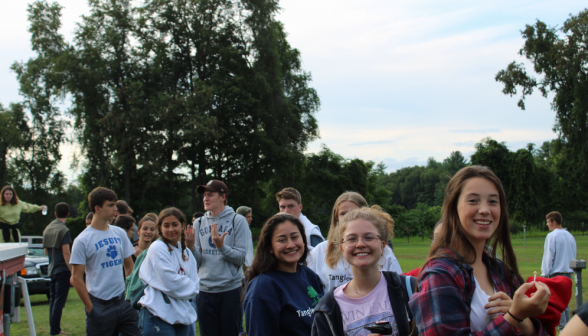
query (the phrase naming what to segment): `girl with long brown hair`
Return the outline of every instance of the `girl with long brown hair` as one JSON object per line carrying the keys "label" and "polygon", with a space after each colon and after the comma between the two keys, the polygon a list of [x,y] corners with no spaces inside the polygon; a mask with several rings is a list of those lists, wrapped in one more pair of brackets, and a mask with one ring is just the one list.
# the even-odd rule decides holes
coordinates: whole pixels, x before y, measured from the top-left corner
{"label": "girl with long brown hair", "polygon": [[323,295],[323,286],[318,276],[305,266],[308,249],[304,227],[300,221],[295,217],[286,213],[279,213],[269,218],[262,229],[254,259],[249,271],[244,302],[244,308],[248,336],[271,335],[310,335],[314,314],[314,308]]}
{"label": "girl with long brown hair", "polygon": [[[333,207],[331,220],[331,224],[327,240],[317,245],[310,252],[307,261],[309,268],[319,275],[325,287],[325,293],[331,289],[350,281],[354,277],[349,263],[343,257],[342,253],[339,248],[339,243],[334,238],[336,230],[342,218],[348,213],[353,210],[361,208],[367,208],[368,204],[364,197],[357,192],[347,191],[338,197]],[[389,246],[386,246],[381,258],[378,262],[380,270],[402,273],[401,268],[393,252]],[[394,224],[394,220],[387,214],[383,214],[388,217],[389,232],[393,232]]]}
{"label": "girl with long brown hair", "polygon": [[[523,283],[511,243],[506,197],[501,181],[488,167],[472,166],[462,169],[451,179],[446,188],[443,206],[442,223],[438,234],[432,244],[429,256],[422,269],[418,281],[420,290],[411,298],[410,305],[420,333],[427,336],[444,335],[548,335],[540,321],[532,317],[542,314],[546,309],[550,294],[548,287],[541,282]],[[525,295],[526,290],[537,287],[537,292],[530,298]],[[487,254],[487,245],[491,245],[493,253]]]}
{"label": "girl with long brown hair", "polygon": [[5,243],[10,242],[10,236],[12,232],[13,242],[20,242],[19,230],[21,225],[19,222],[21,213],[33,213],[47,208],[46,204],[41,206],[27,203],[19,199],[13,187],[7,185],[3,187],[0,193],[1,197],[0,204],[0,228],[2,228],[2,236]]}
{"label": "girl with long brown hair", "polygon": [[140,311],[140,321],[139,325],[142,335],[177,335],[188,336],[189,325],[195,323],[197,316],[189,301],[199,292],[199,280],[196,261],[190,250],[186,249],[184,231],[186,224],[185,218],[182,212],[175,208],[167,208],[160,213],[157,225],[157,229],[161,238],[150,245],[139,272],[139,277],[147,286],[145,294],[137,303],[142,307]]}

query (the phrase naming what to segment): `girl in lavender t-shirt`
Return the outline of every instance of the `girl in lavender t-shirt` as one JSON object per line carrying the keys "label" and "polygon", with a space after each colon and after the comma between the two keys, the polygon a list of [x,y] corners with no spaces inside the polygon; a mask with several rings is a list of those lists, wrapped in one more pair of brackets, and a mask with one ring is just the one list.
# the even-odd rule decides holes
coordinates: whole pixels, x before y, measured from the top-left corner
{"label": "girl in lavender t-shirt", "polygon": [[336,230],[336,242],[344,257],[351,267],[353,279],[347,283],[332,290],[324,296],[315,309],[315,318],[311,335],[358,335],[362,336],[373,335],[366,327],[371,325],[378,321],[388,321],[391,331],[383,335],[403,336],[417,333],[408,304],[408,294],[401,276],[394,272],[381,272],[378,265],[393,226],[393,222],[390,216],[382,211],[379,207],[375,206],[371,208],[362,208],[351,211],[344,216]]}

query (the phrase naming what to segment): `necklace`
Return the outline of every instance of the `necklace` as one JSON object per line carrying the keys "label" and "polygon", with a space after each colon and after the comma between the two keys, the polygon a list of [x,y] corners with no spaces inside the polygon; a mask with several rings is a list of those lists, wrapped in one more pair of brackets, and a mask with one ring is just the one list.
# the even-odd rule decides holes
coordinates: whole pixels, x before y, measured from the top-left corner
{"label": "necklace", "polygon": [[355,292],[357,293],[355,294],[361,295],[357,290],[355,286],[354,285],[354,280],[352,280],[351,283]]}

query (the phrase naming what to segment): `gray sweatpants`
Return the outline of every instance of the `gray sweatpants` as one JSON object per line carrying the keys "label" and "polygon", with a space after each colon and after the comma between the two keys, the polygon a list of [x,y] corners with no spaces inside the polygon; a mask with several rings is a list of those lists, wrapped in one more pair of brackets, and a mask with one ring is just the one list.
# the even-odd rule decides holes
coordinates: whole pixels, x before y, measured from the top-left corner
{"label": "gray sweatpants", "polygon": [[124,300],[124,293],[119,296],[108,300],[103,300],[90,295],[90,297],[93,307],[89,315],[86,311],[86,336],[97,336],[112,335],[115,329],[123,335],[136,336],[140,336],[141,334],[138,328],[139,316],[137,310],[133,309],[130,303]]}

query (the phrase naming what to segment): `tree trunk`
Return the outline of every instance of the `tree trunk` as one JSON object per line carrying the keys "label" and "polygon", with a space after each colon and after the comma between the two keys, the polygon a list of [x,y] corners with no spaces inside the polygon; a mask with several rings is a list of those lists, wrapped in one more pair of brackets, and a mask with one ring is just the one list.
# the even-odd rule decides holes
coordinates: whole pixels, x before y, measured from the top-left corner
{"label": "tree trunk", "polygon": [[196,212],[198,208],[197,206],[198,202],[198,200],[196,190],[197,177],[196,176],[196,168],[194,163],[195,159],[196,158],[192,158],[190,166],[191,170],[191,194],[193,211]]}
{"label": "tree trunk", "polygon": [[173,153],[170,149],[170,151],[168,155],[168,165],[167,163],[168,168],[167,170],[169,185],[170,194],[171,202],[171,206],[174,207],[176,206],[175,199],[175,192],[174,177],[173,168],[174,170],[173,163]]}
{"label": "tree trunk", "polygon": [[131,200],[131,196],[130,192],[131,184],[131,176],[130,169],[131,161],[127,159],[124,164],[124,175],[125,183],[124,181],[125,195],[125,200],[130,206]]}
{"label": "tree trunk", "polygon": [[[198,177],[199,185],[204,185],[207,183],[206,168],[207,167],[205,147],[200,145],[200,149],[198,157]],[[198,194],[198,202],[199,204],[203,204],[203,199],[202,194]]]}
{"label": "tree trunk", "polygon": [[7,167],[6,159],[7,153],[7,147],[4,147],[0,152],[0,187],[3,187],[5,184],[6,173]]}

